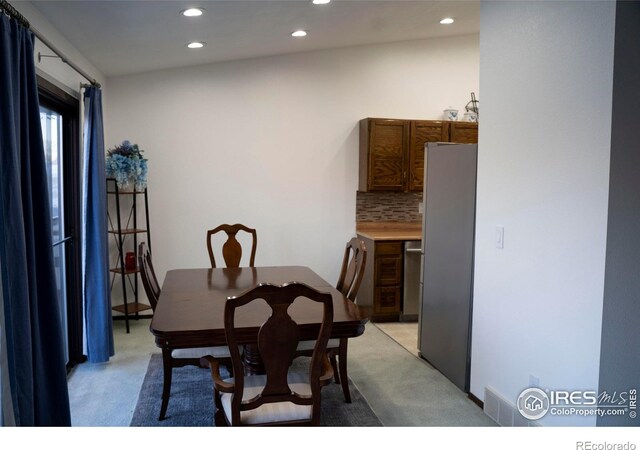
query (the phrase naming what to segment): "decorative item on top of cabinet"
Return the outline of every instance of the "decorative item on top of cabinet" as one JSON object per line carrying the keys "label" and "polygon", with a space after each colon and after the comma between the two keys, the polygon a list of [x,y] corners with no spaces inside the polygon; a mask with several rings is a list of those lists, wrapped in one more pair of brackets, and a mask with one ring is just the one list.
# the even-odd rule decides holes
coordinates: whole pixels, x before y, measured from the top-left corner
{"label": "decorative item on top of cabinet", "polygon": [[360,159],[359,188],[360,192],[381,191],[391,191],[400,192],[405,191],[421,192],[422,188],[424,168],[424,143],[429,142],[448,142],[449,127],[448,122],[443,121],[384,119],[368,118],[360,120]]}
{"label": "decorative item on top of cabinet", "polygon": [[472,115],[473,120],[468,120],[473,122],[477,122],[479,118],[479,108],[478,104],[479,102],[476,98],[474,92],[471,92],[471,99],[467,104],[465,107],[466,113],[471,113]]}

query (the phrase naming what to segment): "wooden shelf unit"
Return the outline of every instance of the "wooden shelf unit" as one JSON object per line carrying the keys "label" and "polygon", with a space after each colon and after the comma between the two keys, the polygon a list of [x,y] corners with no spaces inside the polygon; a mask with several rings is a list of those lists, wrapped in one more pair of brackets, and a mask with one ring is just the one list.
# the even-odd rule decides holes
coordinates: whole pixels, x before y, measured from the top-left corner
{"label": "wooden shelf unit", "polygon": [[132,313],[137,313],[151,309],[151,306],[145,304],[137,303],[132,303],[134,304],[129,304],[127,309],[124,305],[117,305],[112,308],[114,310],[125,314],[127,313],[131,314]]}
{"label": "wooden shelf unit", "polygon": [[[114,237],[118,253],[117,260],[110,270],[113,275],[111,281],[111,292],[113,290],[116,279],[120,279],[122,290],[123,304],[112,306],[112,310],[123,314],[123,316],[113,316],[114,320],[125,319],[126,333],[130,332],[129,321],[131,317],[136,320],[143,318],[149,318],[153,315],[140,315],[140,313],[151,309],[150,305],[139,302],[139,295],[137,257],[135,268],[126,268],[125,261],[125,244],[127,238],[131,238],[133,242],[133,252],[137,252],[139,240],[138,235],[146,235],[145,241],[150,250],[151,242],[149,222],[148,194],[146,189],[142,191],[120,191],[114,178],[107,178],[107,193],[109,198],[113,198],[115,203],[115,218],[112,218],[108,208],[108,221],[109,227],[108,234]],[[145,223],[143,227],[138,226],[137,210],[139,196],[144,200],[144,217]],[[121,195],[130,198],[131,204],[128,208],[121,201]],[[128,216],[124,222],[123,215],[124,211]]]}

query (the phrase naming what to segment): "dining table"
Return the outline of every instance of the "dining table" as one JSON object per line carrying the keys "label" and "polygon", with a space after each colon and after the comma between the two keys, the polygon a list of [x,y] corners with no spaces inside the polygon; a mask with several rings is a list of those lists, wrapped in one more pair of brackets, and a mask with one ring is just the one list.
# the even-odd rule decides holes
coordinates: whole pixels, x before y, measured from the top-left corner
{"label": "dining table", "polygon": [[[371,314],[369,307],[359,306],[347,298],[331,284],[307,266],[271,266],[264,267],[174,269],[167,272],[150,326],[150,331],[154,335],[156,344],[164,353],[177,349],[227,345],[224,321],[225,300],[265,283],[280,285],[292,282],[303,283],[315,289],[332,295],[334,315],[330,338],[354,338],[362,334]],[[261,361],[256,343],[259,329],[270,315],[270,308],[265,301],[256,301],[237,309],[235,322],[238,344],[244,345],[245,366],[248,373],[262,373]],[[298,324],[301,340],[312,340],[317,338],[322,318],[322,305],[301,297],[290,306],[289,315]]]}

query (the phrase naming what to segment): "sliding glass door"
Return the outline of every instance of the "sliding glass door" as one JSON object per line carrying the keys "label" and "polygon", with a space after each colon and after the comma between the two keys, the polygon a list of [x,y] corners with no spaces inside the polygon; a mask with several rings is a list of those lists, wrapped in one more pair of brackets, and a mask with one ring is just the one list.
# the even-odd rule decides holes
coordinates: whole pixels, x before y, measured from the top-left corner
{"label": "sliding glass door", "polygon": [[83,323],[79,232],[80,228],[80,206],[79,186],[80,174],[79,131],[79,101],[42,78],[39,78],[40,118],[44,144],[51,209],[52,234],[54,263],[57,285],[58,313],[63,329],[64,346],[67,368],[71,368],[84,360],[82,335]]}
{"label": "sliding glass door", "polygon": [[[71,237],[65,233],[64,208],[64,172],[62,152],[63,148],[62,133],[63,118],[61,114],[52,109],[40,106],[40,119],[43,135],[51,209],[51,215],[54,261],[58,298],[58,311],[64,331],[68,329],[68,317],[66,256]],[[69,344],[68,333],[63,336],[65,351],[65,362],[69,365]]]}

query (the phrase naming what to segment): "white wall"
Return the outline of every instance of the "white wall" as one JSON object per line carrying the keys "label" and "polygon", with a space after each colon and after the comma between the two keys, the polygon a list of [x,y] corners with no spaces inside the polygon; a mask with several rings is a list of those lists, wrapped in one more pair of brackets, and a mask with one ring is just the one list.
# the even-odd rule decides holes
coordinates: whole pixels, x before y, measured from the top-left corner
{"label": "white wall", "polygon": [[478,93],[478,35],[358,47],[231,62],[130,76],[110,78],[106,122],[107,146],[111,147],[125,139],[139,144],[149,159],[149,191],[154,265],[162,279],[166,269],[209,266],[205,244],[206,230],[223,223],[243,223],[258,229],[257,265],[308,265],[332,282],[337,279],[344,244],[355,232],[355,209],[358,169],[358,120],[368,117],[439,119],[449,105],[463,110],[472,92]]}
{"label": "white wall", "polygon": [[[612,91],[615,2],[483,2],[481,7],[480,80],[482,100],[479,148],[474,308],[472,346],[471,392],[482,400],[487,385],[514,404],[519,393],[528,386],[530,373],[539,377],[541,387],[553,389],[598,389],[598,380],[605,258]],[[574,416],[563,418],[547,416],[540,422],[544,425],[595,425],[595,418],[581,419]],[[504,250],[494,247],[495,225],[504,225]]]}

